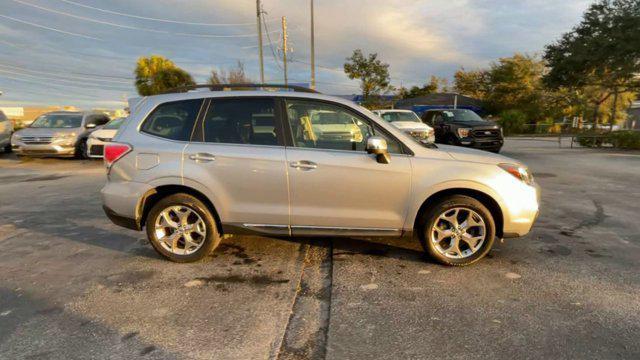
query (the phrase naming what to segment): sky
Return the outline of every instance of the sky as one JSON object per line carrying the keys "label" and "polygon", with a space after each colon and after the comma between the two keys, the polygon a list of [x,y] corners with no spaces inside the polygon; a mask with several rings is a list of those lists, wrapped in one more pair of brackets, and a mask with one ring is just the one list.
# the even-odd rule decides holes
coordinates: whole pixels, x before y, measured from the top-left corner
{"label": "sky", "polygon": [[[250,0],[0,0],[0,102],[0,106],[71,105],[82,108],[122,108],[126,98],[136,96],[132,78],[137,57],[153,54],[166,56],[193,75],[197,83],[205,83],[211,69],[226,69],[241,61],[250,77],[257,81],[259,76],[256,18],[256,1]],[[486,67],[494,60],[519,52],[541,54],[545,45],[554,41],[578,23],[591,0],[315,0],[315,41],[317,89],[328,94],[359,94],[358,82],[347,77],[341,69],[345,59],[358,47],[366,53],[378,53],[379,58],[389,64],[392,86],[408,86],[424,84],[431,75],[452,79],[454,72],[462,67],[468,70]],[[290,82],[309,83],[310,40],[309,0],[262,0],[265,21],[263,35],[266,82],[283,83],[281,52],[281,17],[286,16],[288,26],[289,60],[288,65]]]}

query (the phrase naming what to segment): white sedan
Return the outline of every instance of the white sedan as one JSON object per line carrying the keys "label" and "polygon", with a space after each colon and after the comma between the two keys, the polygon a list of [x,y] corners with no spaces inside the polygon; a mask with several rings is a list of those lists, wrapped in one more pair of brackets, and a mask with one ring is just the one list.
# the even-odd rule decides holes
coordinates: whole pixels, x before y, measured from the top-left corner
{"label": "white sedan", "polygon": [[118,118],[113,120],[112,120],[106,124],[101,128],[91,133],[87,141],[87,156],[91,158],[102,158],[103,156],[105,142],[106,143],[110,142],[115,135],[118,129],[123,122],[127,118]]}
{"label": "white sedan", "polygon": [[435,136],[434,129],[430,126],[422,122],[422,121],[417,115],[417,114],[410,110],[390,109],[388,110],[374,110],[373,113],[377,115],[397,128],[421,140],[425,140],[432,143],[435,142]]}

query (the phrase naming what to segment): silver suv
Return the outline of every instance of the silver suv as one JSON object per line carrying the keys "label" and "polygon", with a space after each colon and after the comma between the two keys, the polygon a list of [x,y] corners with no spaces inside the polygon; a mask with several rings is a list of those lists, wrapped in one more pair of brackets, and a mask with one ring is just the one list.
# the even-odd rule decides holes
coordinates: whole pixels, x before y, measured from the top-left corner
{"label": "silver suv", "polygon": [[17,155],[40,156],[72,157],[85,158],[87,154],[87,139],[91,132],[108,122],[110,118],[105,114],[100,112],[57,111],[43,114],[36,118],[29,126],[14,133],[11,139],[12,148]]}
{"label": "silver suv", "polygon": [[288,236],[386,236],[418,238],[426,252],[437,261],[450,265],[468,265],[488,254],[495,238],[518,237],[529,233],[538,213],[539,189],[527,168],[516,160],[471,149],[443,145],[427,146],[354,103],[296,87],[294,91],[194,91],[145,97],[131,107],[132,113],[103,152],[109,178],[102,192],[105,213],[115,224],[138,230],[145,228],[151,244],[164,257],[177,262],[189,262],[202,259],[218,246],[224,234],[254,234]]}

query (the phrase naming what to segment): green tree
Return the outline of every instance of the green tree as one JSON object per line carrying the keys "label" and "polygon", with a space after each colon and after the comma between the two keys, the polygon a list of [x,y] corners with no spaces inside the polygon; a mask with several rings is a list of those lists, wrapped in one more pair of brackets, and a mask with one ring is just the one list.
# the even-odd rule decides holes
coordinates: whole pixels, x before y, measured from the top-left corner
{"label": "green tree", "polygon": [[134,72],[136,78],[135,83],[138,93],[142,96],[146,96],[159,94],[178,87],[194,85],[195,83],[190,74],[177,66],[171,61],[161,56],[155,55],[148,57],[139,57],[136,68]]}
{"label": "green tree", "polygon": [[580,92],[582,88],[591,87],[585,92],[593,94],[587,97],[593,110],[592,118],[596,123],[600,118],[603,105],[613,97],[612,109],[618,109],[617,102],[621,94],[628,98],[628,92],[637,92],[640,88],[640,35],[640,2],[636,0],[600,0],[590,6],[583,16],[582,21],[571,31],[563,35],[560,40],[546,47],[544,57],[550,69],[544,77],[545,84],[552,88],[567,87]]}
{"label": "green tree", "polygon": [[390,78],[388,69],[389,65],[378,59],[376,52],[365,57],[361,50],[358,49],[353,52],[352,56],[346,59],[347,61],[344,65],[344,71],[350,79],[358,79],[362,82],[360,85],[365,102],[370,101],[372,95],[377,95],[381,93],[387,93],[390,89]]}
{"label": "green tree", "polygon": [[448,83],[447,79],[443,78],[439,78],[432,75],[428,83],[425,83],[422,87],[416,86],[411,87],[410,89],[402,88],[399,91],[399,96],[404,99],[409,98],[413,98],[423,96],[434,93],[440,92],[444,92],[448,91]]}
{"label": "green tree", "polygon": [[221,70],[212,69],[207,83],[215,85],[220,84],[247,84],[253,81],[247,76],[245,72],[244,65],[241,61],[238,61],[235,67],[227,69],[228,70],[220,69]]}
{"label": "green tree", "polygon": [[454,73],[454,89],[457,93],[480,100],[485,100],[487,96],[489,86],[488,75],[488,71],[484,70],[466,71],[463,67]]}
{"label": "green tree", "polygon": [[[524,118],[527,123],[534,123],[551,118],[563,117],[566,108],[573,99],[571,95],[555,90],[547,89],[542,81],[546,69],[544,61],[534,56],[517,53],[510,57],[501,58],[490,64],[489,68],[470,71],[459,69],[454,76],[454,89],[459,93],[482,100],[489,113],[496,114],[506,113],[511,119],[516,119],[520,124]],[[523,126],[515,126],[512,131],[516,131]]]}
{"label": "green tree", "polygon": [[506,58],[500,58],[498,61],[491,64],[488,74],[488,92],[485,100],[490,108],[497,112],[514,109],[518,109],[526,114],[529,121],[534,121],[544,116],[545,110],[545,104],[542,102],[545,96],[542,84],[542,77],[545,67],[542,61],[529,55],[515,54],[514,56]]}

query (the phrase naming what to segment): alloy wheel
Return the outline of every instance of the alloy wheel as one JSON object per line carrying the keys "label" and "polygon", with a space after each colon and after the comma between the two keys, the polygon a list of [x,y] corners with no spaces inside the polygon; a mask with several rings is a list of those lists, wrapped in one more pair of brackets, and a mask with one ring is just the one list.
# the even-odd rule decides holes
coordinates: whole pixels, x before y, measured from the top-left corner
{"label": "alloy wheel", "polygon": [[206,236],[206,227],[205,223],[198,213],[190,207],[180,205],[168,207],[161,211],[155,222],[155,235],[160,245],[166,250],[174,254],[181,255],[189,255],[200,249],[205,242]]}
{"label": "alloy wheel", "polygon": [[454,207],[443,212],[438,216],[431,229],[430,234],[430,240],[438,252],[448,258],[459,259],[470,257],[480,249],[486,240],[486,235],[487,231],[484,219],[474,210],[464,207]]}

